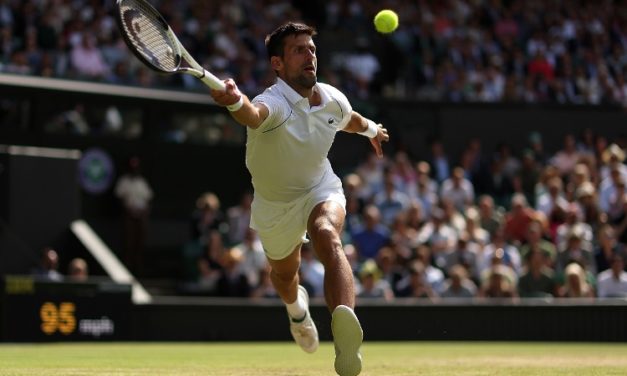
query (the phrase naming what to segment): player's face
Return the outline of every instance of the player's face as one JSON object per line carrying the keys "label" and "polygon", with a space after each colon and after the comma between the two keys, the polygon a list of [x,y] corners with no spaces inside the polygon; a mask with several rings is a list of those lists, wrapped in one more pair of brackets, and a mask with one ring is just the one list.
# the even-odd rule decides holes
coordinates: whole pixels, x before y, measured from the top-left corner
{"label": "player's face", "polygon": [[298,91],[299,88],[310,89],[316,84],[317,80],[316,74],[317,66],[316,47],[311,37],[306,34],[287,36],[284,41],[284,54],[281,59],[282,63],[279,72],[279,76]]}

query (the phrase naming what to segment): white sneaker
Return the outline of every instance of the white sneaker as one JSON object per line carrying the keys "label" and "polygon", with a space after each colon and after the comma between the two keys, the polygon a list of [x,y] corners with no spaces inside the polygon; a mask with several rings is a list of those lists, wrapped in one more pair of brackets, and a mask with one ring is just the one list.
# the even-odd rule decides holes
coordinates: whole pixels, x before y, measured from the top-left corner
{"label": "white sneaker", "polygon": [[335,369],[338,375],[343,376],[356,376],[361,372],[362,366],[362,357],[360,351],[360,347],[363,341],[363,332],[358,319],[353,310],[349,307],[342,305],[338,305],[332,313],[332,321],[331,325],[333,334],[336,355],[335,362]]}
{"label": "white sneaker", "polygon": [[300,320],[296,320],[287,315],[290,319],[290,331],[297,344],[307,353],[312,353],[317,350],[319,343],[318,331],[310,315],[309,308],[309,299],[307,291],[304,287],[299,285],[298,288],[298,292],[299,298],[304,299],[307,307],[306,313],[304,318]]}

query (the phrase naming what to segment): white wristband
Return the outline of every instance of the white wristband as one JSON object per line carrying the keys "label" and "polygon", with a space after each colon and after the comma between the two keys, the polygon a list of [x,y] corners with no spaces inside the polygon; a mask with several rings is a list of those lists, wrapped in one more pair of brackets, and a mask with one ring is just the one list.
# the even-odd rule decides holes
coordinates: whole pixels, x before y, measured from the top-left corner
{"label": "white wristband", "polygon": [[226,107],[230,112],[234,112],[239,110],[243,105],[244,102],[243,97],[244,96],[240,95],[239,100],[235,103],[231,105],[227,105]]}
{"label": "white wristband", "polygon": [[370,119],[366,119],[367,123],[368,126],[366,130],[362,132],[358,132],[358,134],[365,136],[369,138],[373,138],[377,136],[378,132],[378,125],[371,120]]}

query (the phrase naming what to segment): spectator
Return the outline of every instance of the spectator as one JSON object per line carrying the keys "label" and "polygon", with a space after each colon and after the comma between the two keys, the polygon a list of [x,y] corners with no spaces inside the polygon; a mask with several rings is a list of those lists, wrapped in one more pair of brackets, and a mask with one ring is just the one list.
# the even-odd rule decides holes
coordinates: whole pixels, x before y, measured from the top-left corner
{"label": "spectator", "polygon": [[475,206],[470,206],[465,212],[465,230],[468,234],[469,240],[477,244],[481,249],[490,242],[490,236],[489,232],[484,229],[480,226],[480,217],[479,212]]}
{"label": "spectator", "polygon": [[380,69],[380,65],[377,57],[373,54],[367,39],[362,36],[355,41],[356,46],[355,51],[347,55],[344,62],[344,69],[350,78],[349,86],[354,85],[354,90],[348,90],[358,97],[363,98],[367,97],[376,75]]}
{"label": "spectator", "polygon": [[417,174],[406,152],[402,151],[398,151],[395,155],[391,171],[395,183],[399,190],[406,194],[410,198],[416,197],[417,182]]}
{"label": "spectator", "polygon": [[243,258],[239,266],[242,273],[245,274],[251,286],[257,286],[259,283],[259,277],[262,270],[266,269],[268,263],[261,243],[254,229],[248,228],[241,243],[235,245],[234,247],[239,249],[242,253]]}
{"label": "spectator", "polygon": [[510,273],[509,273],[504,265],[494,265],[491,269],[486,279],[485,279],[479,292],[479,296],[490,298],[507,298],[512,299],[517,297],[515,282],[509,278]]}
{"label": "spectator", "polygon": [[445,221],[444,212],[441,208],[437,208],[432,211],[432,220],[424,226],[418,237],[418,242],[421,244],[425,244],[429,245],[432,251],[436,266],[440,268],[444,267],[445,256],[448,252],[452,252],[456,245],[458,236],[456,231],[449,225]]}
{"label": "spectator", "polygon": [[84,259],[80,258],[75,258],[70,261],[68,268],[68,280],[75,282],[84,282],[88,280],[89,272],[87,263]]}
{"label": "spectator", "polygon": [[573,203],[568,203],[566,209],[565,218],[565,222],[559,225],[556,230],[555,243],[558,249],[565,249],[568,235],[573,231],[577,231],[581,236],[584,247],[591,249],[593,238],[593,231],[590,225],[582,221],[582,214],[578,205]]}
{"label": "spectator", "polygon": [[438,140],[434,140],[431,144],[431,155],[429,160],[429,164],[431,165],[432,176],[439,185],[450,177],[450,169],[449,158],[444,150],[444,146],[442,142]]}
{"label": "spectator", "polygon": [[606,224],[601,227],[598,232],[598,243],[594,251],[595,264],[596,264],[598,272],[602,272],[610,268],[615,254],[619,254],[625,257],[625,253],[624,244],[617,242],[615,231],[611,226]]}
{"label": "spectator", "polygon": [[449,277],[444,283],[441,295],[442,298],[471,298],[477,295],[477,288],[474,282],[468,278],[468,274],[466,268],[460,265],[455,265],[450,268],[448,273]]}
{"label": "spectator", "polygon": [[503,229],[497,229],[492,235],[492,242],[486,245],[477,261],[477,269],[475,277],[483,274],[491,267],[493,258],[496,256],[502,259],[502,263],[514,270],[516,274],[519,274],[521,270],[521,257],[518,248],[508,243],[505,238]]}
{"label": "spectator", "polygon": [[478,138],[472,138],[463,152],[461,157],[460,166],[464,169],[466,178],[469,179],[476,191],[484,191],[486,188],[486,181],[489,177],[489,159],[482,150],[481,140]]}
{"label": "spectator", "polygon": [[148,182],[141,172],[141,166],[139,157],[133,157],[129,159],[128,172],[121,176],[118,180],[115,187],[115,194],[121,201],[123,208],[124,236],[125,242],[125,264],[135,273],[141,274],[143,271],[143,258],[150,208],[150,202],[153,197],[153,192]]}
{"label": "spectator", "polygon": [[527,149],[523,152],[522,157],[521,166],[516,176],[513,181],[513,185],[517,187],[517,191],[522,192],[525,196],[530,205],[535,207],[536,203],[535,186],[539,179],[541,173],[541,169],[540,165],[536,159],[533,150]]}
{"label": "spectator", "polygon": [[363,197],[368,199],[383,190],[383,173],[386,160],[378,158],[375,153],[369,153],[367,159],[357,167],[356,172],[361,178],[363,183],[362,190]]}
{"label": "spectator", "polygon": [[436,264],[440,266],[441,269],[448,270],[456,265],[460,265],[464,267],[469,275],[474,278],[478,277],[477,267],[480,248],[478,244],[469,240],[469,236],[467,232],[464,231],[459,235],[456,247],[442,255],[443,260],[439,263],[436,259]]}
{"label": "spectator", "polygon": [[272,283],[270,274],[271,268],[269,264],[259,273],[258,284],[252,288],[250,295],[253,298],[273,298],[278,299],[279,297]]}
{"label": "spectator", "polygon": [[561,271],[568,265],[574,262],[578,263],[587,272],[589,272],[595,275],[596,273],[596,264],[595,266],[592,250],[584,243],[582,235],[579,230],[575,229],[567,235],[567,239],[566,248],[559,250],[557,261],[556,270]]}
{"label": "spectator", "polygon": [[[583,184],[591,182],[592,176],[591,178],[590,172],[591,168],[589,166],[594,166],[595,164],[593,157],[586,156],[588,157],[582,157],[582,161],[576,165],[572,174],[569,178],[566,186],[564,190],[565,192],[565,196],[568,201],[573,201],[575,198],[575,194],[578,188],[582,186]],[[585,161],[589,160],[589,163],[585,163]]]}
{"label": "spectator", "polygon": [[616,144],[611,144],[604,150],[601,156],[602,165],[599,170],[601,182],[610,177],[610,173],[613,169],[617,169],[621,176],[622,180],[627,180],[627,166],[623,164],[625,157],[625,153],[623,149]]}
{"label": "spectator", "polygon": [[228,209],[226,215],[229,227],[228,237],[231,244],[236,244],[243,241],[248,232],[250,223],[250,212],[253,196],[251,192],[246,192],[241,196],[239,204]]}
{"label": "spectator", "polygon": [[557,177],[553,177],[548,182],[547,191],[541,194],[537,199],[536,210],[540,211],[548,218],[554,218],[563,214],[566,210],[569,202],[564,198],[563,185],[561,178]]}
{"label": "spectator", "polygon": [[456,167],[453,171],[451,177],[443,181],[440,193],[440,199],[445,197],[451,200],[457,210],[464,212],[467,207],[473,204],[475,196],[474,188],[471,182],[466,178],[464,169],[460,167]]}
{"label": "spectator", "polygon": [[80,42],[76,43],[71,52],[71,63],[79,78],[90,79],[102,79],[108,73],[109,68],[105,61],[99,48],[98,48],[96,39],[93,35],[83,34],[80,38]]}
{"label": "spectator", "polygon": [[359,287],[357,293],[357,297],[364,298],[379,298],[388,301],[392,301],[394,298],[394,294],[389,284],[386,280],[381,278],[381,273],[375,261],[370,259],[363,263],[359,272]]}
{"label": "spectator", "polygon": [[451,227],[458,234],[466,230],[466,221],[463,214],[466,211],[461,211],[456,208],[452,200],[448,197],[444,197],[440,199],[440,207],[444,214],[444,223]]}
{"label": "spectator", "polygon": [[191,237],[204,245],[208,242],[212,232],[216,231],[220,233],[223,228],[225,221],[223,213],[220,210],[220,201],[217,195],[212,192],[205,192],[196,201],[196,207],[191,216]]}
{"label": "spectator", "polygon": [[534,155],[535,158],[538,163],[543,166],[548,162],[548,156],[545,150],[544,144],[542,136],[539,132],[535,131],[529,134],[529,146]]}
{"label": "spectator", "polygon": [[559,294],[561,297],[574,298],[589,298],[594,297],[594,290],[587,280],[586,272],[578,263],[570,263],[564,270],[565,282],[559,289]]}
{"label": "spectator", "polygon": [[381,223],[387,226],[390,226],[398,213],[408,208],[410,203],[409,196],[396,187],[393,171],[388,168],[384,171],[384,187],[382,192],[380,192],[374,196],[374,204],[378,207],[381,214]]}
{"label": "spectator", "polygon": [[399,260],[397,253],[390,247],[385,247],[380,250],[376,261],[381,273],[381,278],[387,282],[389,286],[393,289],[399,281],[403,278],[405,269]]}
{"label": "spectator", "polygon": [[42,250],[40,264],[34,269],[32,274],[36,277],[47,281],[60,282],[64,279],[62,275],[58,270],[59,264],[59,258],[58,253],[52,247],[47,247]]}
{"label": "spectator", "polygon": [[360,260],[364,260],[370,258],[376,258],[377,254],[381,248],[389,243],[390,239],[390,235],[389,231],[384,225],[380,223],[380,211],[375,205],[369,205],[364,210],[364,226],[353,234],[352,235],[353,242],[357,250]]}
{"label": "spectator", "polygon": [[486,180],[484,192],[494,198],[496,205],[501,206],[508,206],[510,198],[514,191],[514,183],[511,176],[505,169],[505,159],[494,158],[492,161],[490,168],[490,175]]}
{"label": "spectator", "polygon": [[428,162],[424,161],[419,161],[416,165],[416,172],[417,176],[416,179],[418,183],[424,185],[425,192],[429,192],[437,194],[438,190],[438,184],[435,180],[431,178],[431,168]]}
{"label": "spectator", "polygon": [[409,266],[408,275],[398,282],[396,289],[398,293],[397,297],[410,298],[424,298],[432,300],[438,297],[427,281],[424,272],[424,266],[421,261],[415,259]]}
{"label": "spectator", "polygon": [[599,191],[599,208],[604,212],[609,214],[612,204],[617,202],[618,192],[619,188],[624,188],[625,181],[621,174],[620,169],[614,166],[609,173],[609,177],[602,180],[600,184]]}
{"label": "spectator", "polygon": [[503,216],[496,210],[493,198],[488,195],[481,195],[478,200],[478,204],[480,220],[480,226],[490,234],[503,225]]}
{"label": "spectator", "polygon": [[534,221],[529,226],[527,231],[526,242],[520,247],[520,254],[522,259],[526,259],[529,252],[533,249],[538,249],[546,255],[547,266],[551,267],[555,264],[557,257],[557,250],[554,244],[543,237],[543,228],[541,223]]}
{"label": "spectator", "polygon": [[598,229],[601,224],[601,222],[606,220],[606,214],[602,212],[599,207],[595,188],[591,182],[585,182],[575,191],[575,196],[577,203],[580,207],[584,217],[583,221],[591,226],[594,230]]}
{"label": "spectator", "polygon": [[617,298],[623,298],[627,297],[627,272],[624,271],[625,266],[624,257],[620,254],[614,254],[611,263],[611,268],[600,273],[597,278],[598,297],[603,298],[608,298],[612,297]]}
{"label": "spectator", "polygon": [[237,248],[230,248],[223,253],[221,260],[222,269],[216,283],[216,292],[217,296],[226,297],[248,297],[250,294],[252,289],[247,277],[243,272],[240,266],[244,256],[241,250]]}
{"label": "spectator", "polygon": [[313,249],[310,243],[303,244],[301,251],[301,262],[300,271],[302,278],[301,280],[309,285],[311,290],[310,296],[322,297],[324,293],[323,287],[325,274],[323,265],[316,257]]}
{"label": "spectator", "polygon": [[510,212],[505,215],[505,235],[507,240],[513,242],[523,243],[525,240],[529,224],[537,217],[536,213],[533,209],[529,207],[526,199],[524,195],[518,193],[513,196],[511,201],[512,205],[512,208]]}
{"label": "spectator", "polygon": [[439,294],[443,288],[443,284],[445,277],[443,271],[439,268],[433,265],[434,261],[432,255],[431,248],[426,245],[417,246],[415,259],[421,262],[425,277],[427,282],[431,288],[434,293]]}
{"label": "spectator", "polygon": [[564,138],[563,148],[560,150],[551,158],[550,163],[556,167],[560,176],[564,177],[571,173],[578,162],[580,158],[580,154],[577,150],[576,140],[573,134],[567,134]]}
{"label": "spectator", "polygon": [[553,270],[547,266],[547,259],[548,255],[538,248],[534,247],[529,250],[526,255],[526,267],[518,282],[518,292],[521,297],[551,297],[557,295],[557,287]]}
{"label": "spectator", "polygon": [[215,293],[217,281],[222,275],[223,266],[222,261],[224,251],[224,247],[221,236],[218,232],[212,232],[209,236],[202,255],[197,259],[198,277],[197,284],[191,286],[192,293],[196,291],[201,293],[210,295]]}

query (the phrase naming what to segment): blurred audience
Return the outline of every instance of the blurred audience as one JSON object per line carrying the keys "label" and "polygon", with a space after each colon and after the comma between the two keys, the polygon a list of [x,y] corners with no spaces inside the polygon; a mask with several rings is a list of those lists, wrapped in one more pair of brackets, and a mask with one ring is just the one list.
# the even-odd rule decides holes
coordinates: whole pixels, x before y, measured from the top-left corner
{"label": "blurred audience", "polygon": [[[352,268],[360,297],[390,301],[397,298],[423,298],[434,301],[440,298],[503,298],[514,301],[519,298],[602,297],[621,297],[627,275],[624,262],[627,252],[622,235],[627,227],[624,215],[615,220],[598,205],[602,198],[595,195],[596,186],[604,184],[593,178],[602,165],[590,154],[582,155],[571,172],[563,175],[550,162],[559,151],[546,150],[547,162],[534,161],[544,172],[538,175],[530,195],[536,199],[537,210],[530,206],[520,184],[504,201],[511,205],[497,204],[485,190],[485,184],[471,196],[453,194],[454,188],[435,197],[429,215],[425,215],[416,187],[442,193],[442,186],[461,187],[454,179],[473,184],[466,176],[467,169],[453,167],[451,176],[439,183],[436,179],[424,180],[432,166],[425,161],[416,162],[403,152],[376,163],[368,159],[347,173],[343,181],[347,198],[358,198],[348,208],[352,231],[345,233],[345,252]],[[208,192],[199,199],[192,232],[203,249],[196,257],[197,293],[227,296],[275,297],[276,293],[268,283],[268,269],[262,246],[252,230],[246,230],[244,241],[228,249],[232,236],[231,225],[242,226],[238,221],[227,221],[222,217],[217,195]],[[323,296],[324,273],[310,244],[304,244],[302,250],[301,282],[313,296]],[[392,221],[386,224],[381,221],[381,210],[390,210]],[[620,183],[619,165],[613,165],[614,179]],[[241,203],[226,210],[231,213],[241,211]],[[402,197],[408,204],[394,203],[393,197]],[[513,176],[523,170],[523,166],[510,169]],[[502,156],[504,152],[499,148],[493,152]],[[516,152],[507,152],[511,158],[516,158]]]}
{"label": "blurred audience", "polygon": [[67,273],[69,281],[76,282],[84,282],[88,280],[89,274],[89,270],[87,262],[82,258],[73,258],[68,265],[68,269]]}
{"label": "blurred audience", "polygon": [[41,258],[39,264],[32,272],[33,276],[34,276],[43,280],[58,282],[63,281],[63,275],[59,271],[59,256],[55,249],[49,247],[45,247],[41,253]]}
{"label": "blurred audience", "polygon": [[601,272],[597,277],[597,283],[598,297],[603,298],[608,298],[612,297],[617,298],[623,298],[627,297],[627,272],[624,270],[625,266],[625,262],[624,257],[620,254],[616,254],[612,257],[610,269]]}
{"label": "blurred audience", "polygon": [[[304,13],[298,2],[267,0],[243,0],[227,6],[218,3],[200,6],[192,0],[164,0],[155,3],[191,54],[221,77],[234,77],[249,95],[255,95],[267,84],[270,68],[265,57],[264,36],[278,25],[288,20],[302,20],[316,26],[330,53],[321,63],[321,77],[354,97],[381,96],[432,101],[475,102],[511,102],[627,105],[627,83],[625,79],[627,64],[627,34],[623,15],[627,6],[624,2],[587,2],[583,4],[561,0],[554,2],[497,1],[405,2],[395,0],[386,5],[398,12],[401,18],[398,30],[383,40],[368,21],[381,7],[369,0],[328,0],[319,14]],[[170,87],[188,90],[204,90],[199,82],[189,77],[160,76],[142,67],[128,51],[115,25],[115,1],[9,1],[2,2],[0,72],[93,80],[122,84]],[[562,174],[570,169],[574,151],[570,142],[556,160]]]}

